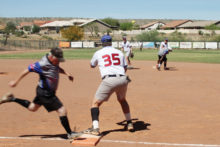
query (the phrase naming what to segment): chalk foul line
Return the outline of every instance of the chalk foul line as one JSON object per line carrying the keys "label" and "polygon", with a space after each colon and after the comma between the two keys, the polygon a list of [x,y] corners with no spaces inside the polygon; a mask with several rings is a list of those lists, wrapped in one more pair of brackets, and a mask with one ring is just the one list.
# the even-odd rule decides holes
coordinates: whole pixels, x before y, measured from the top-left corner
{"label": "chalk foul line", "polygon": [[[147,142],[138,142],[134,141],[118,140],[106,140],[102,139],[101,141],[100,139],[100,142],[111,143],[115,143],[132,144],[138,144],[149,145],[168,146],[179,146],[196,147],[220,147],[220,145],[216,145],[202,144],[187,144],[171,143],[163,143]],[[0,136],[0,139],[13,139],[17,140],[15,139],[30,140],[40,140],[57,141],[63,141],[67,139],[58,138],[60,137],[52,138],[45,138],[29,137],[8,137]]]}

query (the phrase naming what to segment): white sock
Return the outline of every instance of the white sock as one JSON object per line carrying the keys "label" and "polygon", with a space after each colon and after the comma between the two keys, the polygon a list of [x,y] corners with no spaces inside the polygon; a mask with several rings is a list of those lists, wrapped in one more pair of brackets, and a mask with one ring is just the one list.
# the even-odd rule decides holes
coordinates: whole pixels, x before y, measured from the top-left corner
{"label": "white sock", "polygon": [[125,113],[127,114],[124,114],[127,121],[131,120],[131,114],[129,113]]}
{"label": "white sock", "polygon": [[93,128],[95,129],[99,128],[99,121],[98,120],[94,120],[93,123]]}

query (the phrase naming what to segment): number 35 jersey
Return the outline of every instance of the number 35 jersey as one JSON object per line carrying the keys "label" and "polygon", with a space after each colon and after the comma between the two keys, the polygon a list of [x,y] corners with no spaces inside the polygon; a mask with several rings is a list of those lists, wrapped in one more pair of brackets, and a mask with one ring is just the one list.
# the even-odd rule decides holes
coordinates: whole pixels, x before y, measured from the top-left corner
{"label": "number 35 jersey", "polygon": [[127,64],[124,56],[122,52],[121,51],[110,46],[107,46],[95,52],[91,60],[91,66],[96,67],[98,65],[100,70],[101,76],[102,77],[106,75],[110,75],[117,74],[125,75],[125,69],[123,68],[127,67]]}

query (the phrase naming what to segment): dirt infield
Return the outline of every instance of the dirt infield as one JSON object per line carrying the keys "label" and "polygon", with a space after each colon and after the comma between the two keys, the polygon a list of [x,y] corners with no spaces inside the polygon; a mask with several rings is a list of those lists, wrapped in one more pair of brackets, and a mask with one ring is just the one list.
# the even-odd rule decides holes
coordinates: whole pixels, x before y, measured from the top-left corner
{"label": "dirt infield", "polygon": [[[125,145],[129,147],[132,146],[167,146],[176,144],[176,146],[183,146],[183,144],[195,146],[199,144],[210,145],[220,145],[220,77],[219,79],[220,68],[220,64],[179,63],[168,62],[168,66],[172,67],[170,71],[158,71],[152,68],[155,62],[145,61],[133,61],[134,69],[128,70],[128,74],[132,80],[128,89],[127,98],[131,108],[132,116],[134,119],[136,131],[132,133],[123,130],[123,123],[118,123],[124,120],[121,108],[114,95],[110,98],[109,102],[103,104],[101,108],[100,119],[100,126],[105,135],[97,146],[103,146],[108,147],[113,146],[117,147]],[[0,122],[0,147],[38,147],[51,146],[55,147],[64,146],[62,147],[72,146],[68,140],[59,140],[65,137],[65,132],[60,123],[56,112],[49,113],[42,107],[35,113],[27,111],[22,107],[14,103],[0,104],[0,111],[1,115]],[[75,79],[73,84],[67,78],[62,75],[57,93],[58,96],[63,102],[68,111],[71,127],[79,131],[86,129],[91,126],[90,109],[91,102],[97,88],[101,80],[98,69],[89,69],[89,60],[69,60],[60,66],[73,74]],[[16,97],[33,100],[38,79],[38,74],[30,74],[13,89],[8,86],[8,82],[18,76],[23,69],[36,60],[0,60],[1,73],[0,78],[1,83],[0,96],[9,91],[14,93]]]}

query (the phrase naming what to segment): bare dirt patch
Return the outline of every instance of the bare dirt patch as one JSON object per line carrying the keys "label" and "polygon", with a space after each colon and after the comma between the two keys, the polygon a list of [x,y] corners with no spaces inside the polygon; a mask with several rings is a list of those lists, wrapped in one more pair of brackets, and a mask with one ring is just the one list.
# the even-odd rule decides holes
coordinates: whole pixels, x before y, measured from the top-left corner
{"label": "bare dirt patch", "polygon": [[[100,110],[100,126],[105,135],[102,140],[123,140],[141,142],[151,142],[160,143],[164,142],[186,144],[220,144],[220,100],[220,80],[219,76],[220,70],[220,65],[216,64],[182,63],[169,62],[168,65],[172,69],[168,71],[158,71],[152,68],[156,62],[144,61],[132,61],[135,68],[127,72],[132,81],[129,85],[127,97],[135,124],[136,131],[132,133],[123,130],[123,123],[119,123],[125,119],[115,95],[112,95],[109,101],[102,106]],[[101,80],[98,69],[93,70],[89,68],[89,60],[69,60],[60,66],[73,74],[75,78],[73,83],[69,82],[66,76],[61,75],[60,83],[57,94],[64,104],[68,111],[69,118],[72,129],[79,131],[86,129],[91,126],[90,109],[91,102],[98,86]],[[19,137],[34,137],[47,138],[63,137],[65,132],[60,123],[56,112],[48,113],[43,107],[37,112],[33,113],[14,103],[9,103],[0,105],[1,118],[0,123],[0,136]],[[9,91],[14,93],[16,97],[31,100],[35,97],[35,90],[38,80],[38,74],[31,73],[13,89],[8,86],[8,82],[18,76],[22,70],[26,68],[31,63],[37,60],[0,60],[1,73],[8,73],[0,75],[1,86],[0,91],[0,96]],[[29,146],[52,146],[56,147],[61,146],[72,146],[69,141],[65,140],[61,141],[35,140],[19,140],[1,139],[0,146],[24,147]],[[100,142],[97,146],[121,146],[125,144],[117,143]],[[135,146],[147,146],[142,144],[136,145]],[[126,144],[126,146],[134,146],[132,145]]]}

